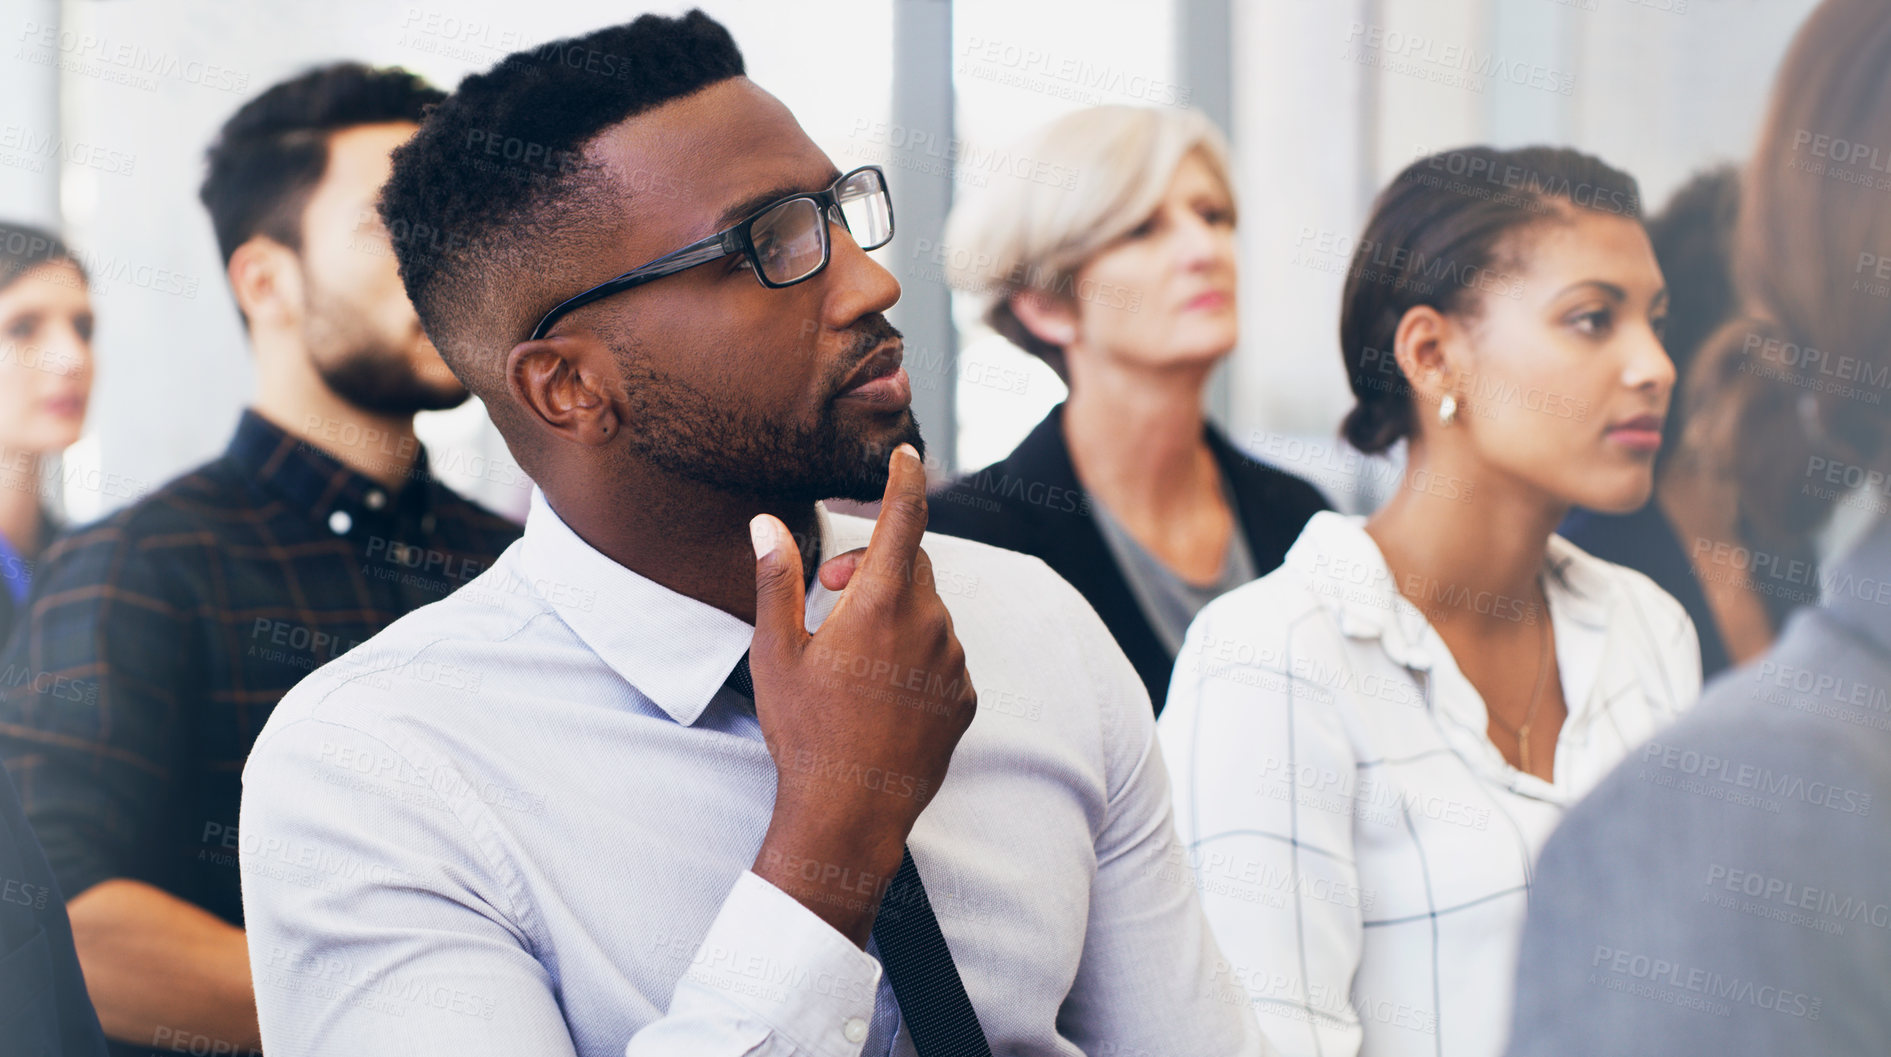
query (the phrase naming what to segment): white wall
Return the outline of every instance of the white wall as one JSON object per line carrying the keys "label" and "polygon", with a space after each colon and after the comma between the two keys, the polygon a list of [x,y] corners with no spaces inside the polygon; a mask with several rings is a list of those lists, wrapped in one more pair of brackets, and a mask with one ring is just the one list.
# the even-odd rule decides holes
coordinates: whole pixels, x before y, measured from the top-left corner
{"label": "white wall", "polygon": [[1358,235],[1376,189],[1425,151],[1476,142],[1510,146],[1550,142],[1590,151],[1638,176],[1648,205],[1658,208],[1693,171],[1747,154],[1784,46],[1815,0],[1261,0],[1251,0],[1237,7],[1234,122],[1244,215],[1241,235],[1243,339],[1233,365],[1232,435],[1263,455],[1315,478],[1342,507],[1368,510],[1383,492],[1389,471],[1364,463],[1365,480],[1351,479],[1362,463],[1336,440],[1338,424],[1352,404],[1337,345],[1339,299],[1347,257],[1321,248]]}
{"label": "white wall", "polygon": [[[1648,201],[1658,204],[1696,168],[1745,154],[1779,55],[1812,0],[1235,0],[1233,130],[1242,195],[1242,344],[1231,365],[1231,432],[1236,440],[1320,480],[1344,506],[1369,507],[1384,475],[1349,483],[1358,468],[1334,437],[1350,399],[1335,344],[1343,258],[1320,247],[1356,235],[1375,189],[1421,150],[1471,142],[1562,142],[1593,151],[1640,176]],[[527,8],[492,0],[241,4],[230,0],[0,0],[0,163],[0,216],[50,219],[55,185],[69,231],[97,274],[99,375],[89,436],[67,463],[107,469],[112,486],[69,495],[75,516],[96,514],[220,450],[251,386],[249,360],[206,219],[195,198],[205,144],[231,111],[270,83],[315,63],[341,58],[407,65],[447,87],[510,51],[641,12],[602,0],[544,0]],[[908,0],[704,0],[702,6],[732,26],[757,81],[782,97],[840,165],[882,161],[897,184],[901,166],[937,164],[938,145],[901,143],[885,123],[891,90],[891,3]],[[1002,144],[1068,108],[1126,100],[1120,93],[1089,98],[1030,70],[970,53],[973,36],[1058,54],[1158,81],[1188,83],[1188,71],[1173,70],[1172,0],[956,0],[960,151]],[[1053,375],[1022,354],[970,327],[960,380],[961,466],[976,466],[1005,452],[1062,392]],[[430,446],[456,449],[461,466],[504,453],[476,406],[423,423]],[[60,164],[32,171],[30,154],[3,146],[7,127],[60,136]],[[1522,85],[1442,59],[1468,54],[1526,74]],[[455,482],[497,504],[516,507],[520,497],[492,480]],[[1411,48],[1394,69],[1386,49],[1360,51],[1375,36]],[[47,47],[35,31],[62,12],[65,32]]]}
{"label": "white wall", "polygon": [[[975,160],[958,172],[957,194],[976,195],[988,184],[1005,179],[995,165],[977,160],[1014,158],[1011,148],[1031,131],[1071,111],[1097,105],[1186,105],[1190,88],[1186,72],[1174,69],[1175,9],[1172,0],[1085,0],[1080,18],[1061,3],[1022,4],[1014,0],[957,0],[954,17],[956,114],[963,158]],[[978,298],[955,295],[955,313],[961,341],[957,389],[957,468],[971,471],[1004,457],[1066,393],[1065,386],[1051,369],[978,323]]]}
{"label": "white wall", "polygon": [[55,22],[59,13],[58,0],[8,0],[0,6],[0,222],[13,221],[57,228],[60,161],[69,152],[58,123],[58,74],[55,66],[24,60],[20,37],[36,25]]}

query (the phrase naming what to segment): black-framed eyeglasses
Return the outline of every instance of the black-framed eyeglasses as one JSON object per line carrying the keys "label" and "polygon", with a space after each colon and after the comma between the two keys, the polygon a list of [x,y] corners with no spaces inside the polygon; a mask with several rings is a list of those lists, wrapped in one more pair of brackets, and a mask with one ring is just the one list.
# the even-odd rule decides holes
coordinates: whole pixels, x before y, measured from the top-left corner
{"label": "black-framed eyeglasses", "polygon": [[882,168],[868,164],[843,175],[827,189],[789,196],[765,207],[752,216],[720,232],[669,253],[563,301],[547,313],[535,327],[530,340],[542,339],[560,318],[585,305],[626,290],[739,252],[747,256],[756,279],[766,288],[780,288],[804,281],[822,271],[831,260],[831,222],[843,225],[863,251],[886,246],[893,234],[892,208]]}

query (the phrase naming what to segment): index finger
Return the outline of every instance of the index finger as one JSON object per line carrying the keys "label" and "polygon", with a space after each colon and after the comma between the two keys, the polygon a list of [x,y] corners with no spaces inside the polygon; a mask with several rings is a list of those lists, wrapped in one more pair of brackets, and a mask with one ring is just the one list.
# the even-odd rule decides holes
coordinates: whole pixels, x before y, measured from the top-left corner
{"label": "index finger", "polygon": [[864,555],[855,570],[855,580],[904,575],[902,571],[912,568],[928,519],[924,467],[913,447],[904,443],[896,448],[889,461],[889,476],[882,503]]}

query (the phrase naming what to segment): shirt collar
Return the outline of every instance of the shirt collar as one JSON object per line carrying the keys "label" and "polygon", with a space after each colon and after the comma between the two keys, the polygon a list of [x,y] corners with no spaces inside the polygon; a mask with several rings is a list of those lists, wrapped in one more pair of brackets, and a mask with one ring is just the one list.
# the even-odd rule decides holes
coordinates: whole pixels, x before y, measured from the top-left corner
{"label": "shirt collar", "polygon": [[[1366,517],[1321,510],[1313,516],[1283,561],[1303,576],[1324,607],[1334,613],[1342,632],[1352,638],[1377,639],[1393,662],[1415,670],[1430,670],[1443,646],[1423,614],[1399,592],[1380,549],[1365,529]],[[1561,537],[1552,535],[1545,552],[1545,585],[1553,621],[1573,621],[1590,630],[1605,629],[1612,585],[1595,560]]]}
{"label": "shirt collar", "polygon": [[1605,628],[1616,585],[1607,572],[1607,564],[1587,553],[1560,535],[1552,534],[1547,545],[1544,565],[1545,581],[1554,613],[1596,629]]}
{"label": "shirt collar", "polygon": [[388,440],[386,455],[390,460],[413,457],[406,485],[393,494],[381,483],[354,470],[317,445],[294,436],[252,409],[245,409],[225,455],[252,480],[339,535],[347,535],[355,525],[371,520],[385,520],[397,514],[420,518],[422,533],[431,533],[431,479],[426,450],[415,440],[411,451],[404,450],[406,441]]}
{"label": "shirt collar", "polygon": [[[568,527],[535,487],[524,531],[521,559],[533,588],[589,649],[622,678],[681,725],[696,723],[751,643],[755,626],[729,613],[661,585],[597,551]],[[871,522],[833,515],[817,502],[816,515],[822,556],[833,556],[867,543]],[[806,594],[805,626],[812,634],[832,610],[840,595],[825,588],[816,580]]]}
{"label": "shirt collar", "polygon": [[1429,626],[1421,613],[1399,594],[1381,552],[1364,528],[1366,517],[1323,511],[1314,514],[1284,558],[1284,565],[1303,577],[1320,604],[1334,615],[1342,633],[1352,638],[1377,639],[1393,662],[1415,670],[1430,670],[1434,657],[1426,639]]}

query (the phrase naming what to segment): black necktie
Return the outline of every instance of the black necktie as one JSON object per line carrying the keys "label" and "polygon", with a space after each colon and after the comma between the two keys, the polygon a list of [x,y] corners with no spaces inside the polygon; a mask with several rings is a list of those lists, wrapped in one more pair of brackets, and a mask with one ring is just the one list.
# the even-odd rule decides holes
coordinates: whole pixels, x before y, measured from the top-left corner
{"label": "black necktie", "polygon": [[[990,1057],[991,1051],[963,985],[909,849],[904,849],[902,862],[878,909],[872,932],[904,1022],[919,1057]],[[726,680],[726,685],[753,702],[753,684],[746,652]]]}

